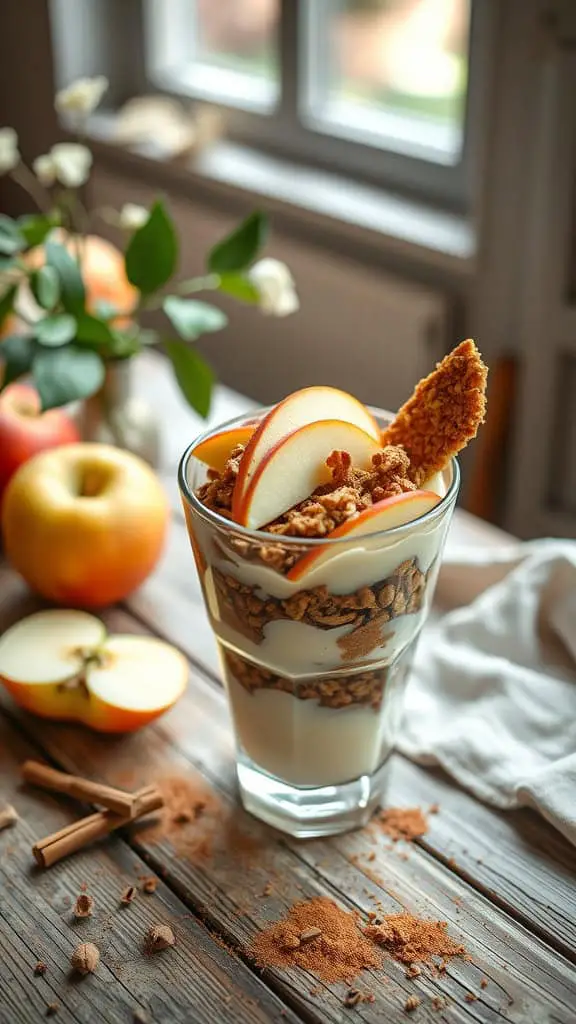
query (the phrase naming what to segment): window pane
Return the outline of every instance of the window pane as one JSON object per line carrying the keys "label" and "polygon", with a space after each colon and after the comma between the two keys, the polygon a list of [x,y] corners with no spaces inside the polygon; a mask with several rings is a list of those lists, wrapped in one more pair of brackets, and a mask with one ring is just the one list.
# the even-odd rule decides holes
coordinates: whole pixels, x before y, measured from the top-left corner
{"label": "window pane", "polygon": [[278,79],[276,35],[279,12],[279,0],[203,0],[196,0],[196,57],[199,61],[242,72],[269,81]]}
{"label": "window pane", "polygon": [[148,23],[147,28],[149,64],[152,75],[161,85],[199,97],[242,108],[266,112],[273,108],[279,93],[279,65],[277,40],[280,0],[147,0]]}
{"label": "window pane", "polygon": [[342,134],[363,135],[366,141],[448,163],[456,162],[462,146],[467,75],[467,54],[470,12],[470,0],[320,0],[311,33],[310,105],[313,113],[325,121],[325,129]]}

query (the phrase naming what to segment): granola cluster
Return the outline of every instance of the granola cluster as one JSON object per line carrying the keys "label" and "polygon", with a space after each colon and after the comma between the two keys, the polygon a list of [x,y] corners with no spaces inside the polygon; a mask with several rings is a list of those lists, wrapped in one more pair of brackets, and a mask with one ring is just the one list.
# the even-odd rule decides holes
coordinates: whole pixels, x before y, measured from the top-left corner
{"label": "granola cluster", "polygon": [[284,691],[302,700],[317,700],[321,706],[339,709],[361,704],[369,706],[376,711],[380,708],[385,686],[390,669],[383,668],[346,675],[313,678],[302,681],[297,681],[278,675],[252,663],[232,652],[226,650],[224,657],[227,672],[251,694],[262,688]]}
{"label": "granola cluster", "polygon": [[383,645],[386,639],[384,627],[399,616],[418,612],[422,606],[428,574],[421,572],[416,557],[401,563],[390,576],[370,586],[361,587],[357,591],[343,595],[332,595],[324,585],[307,590],[301,590],[287,598],[281,599],[261,595],[260,588],[242,583],[233,576],[213,568],[214,581],[219,597],[221,615],[228,624],[257,643],[262,642],[266,623],[277,620],[289,620],[301,622],[326,630],[347,626],[353,627],[338,640],[342,661],[350,661],[365,657]]}
{"label": "granola cluster", "polygon": [[[353,467],[349,453],[335,450],[326,460],[333,479],[329,483],[321,485],[312,495],[268,525],[264,529],[272,534],[299,537],[324,537],[341,524],[377,502],[405,491],[414,490],[416,485],[408,478],[409,458],[400,446],[388,446],[373,456],[371,469],[363,470]],[[244,449],[241,444],[233,449],[222,474],[209,469],[208,481],[198,489],[198,496],[205,506],[230,519],[234,491],[240,462]]]}

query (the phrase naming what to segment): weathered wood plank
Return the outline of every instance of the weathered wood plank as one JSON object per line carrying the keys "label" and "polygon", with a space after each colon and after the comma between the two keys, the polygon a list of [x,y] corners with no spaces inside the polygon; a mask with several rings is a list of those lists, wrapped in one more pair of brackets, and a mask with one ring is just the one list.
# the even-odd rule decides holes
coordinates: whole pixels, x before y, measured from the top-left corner
{"label": "weathered wood plank", "polygon": [[[224,951],[160,878],[154,895],[139,894],[133,904],[122,907],[119,897],[128,885],[138,885],[139,876],[150,875],[150,868],[118,836],[78,854],[44,872],[35,866],[31,852],[32,841],[61,827],[83,811],[78,805],[20,785],[18,764],[38,752],[0,712],[0,800],[14,804],[21,818],[13,828],[0,834],[0,1024],[30,1024],[44,1018],[48,1004],[59,1003],[57,1021],[90,1023],[96,1019],[103,1024],[127,1024],[137,1008],[145,1010],[151,1021],[167,1024],[221,1021],[266,1022],[297,1019],[238,958]],[[82,979],[70,975],[70,953],[80,941],[95,941],[101,952],[101,963],[95,975]],[[150,956],[143,953],[143,939],[150,924],[161,922],[172,926],[178,944],[167,952]],[[95,898],[93,917],[77,921],[71,911],[82,886]],[[41,960],[48,966],[45,976],[34,977],[34,965]]]}
{"label": "weathered wood plank", "polygon": [[[444,975],[409,980],[395,962],[386,967],[387,980],[374,975],[367,982],[376,995],[375,1005],[364,1004],[358,1012],[365,1021],[404,1020],[403,1006],[408,995],[418,993],[429,1010],[431,996],[443,995],[450,999],[451,1019],[462,1021],[541,1020],[572,1021],[576,992],[575,968],[510,919],[423,850],[413,847],[407,861],[363,831],[336,840],[293,843],[250,818],[237,806],[230,731],[222,691],[194,673],[188,694],[175,710],[154,727],[120,741],[85,733],[71,726],[42,723],[26,716],[20,719],[58,763],[117,784],[125,783],[127,772],[133,783],[168,775],[209,784],[221,802],[222,814],[212,824],[211,855],[174,847],[166,840],[154,841],[137,831],[129,839],[148,862],[162,871],[185,900],[231,943],[243,948],[258,928],[284,912],[293,899],[326,893],[367,914],[377,898],[389,913],[404,907],[422,915],[448,920],[453,933],[467,945],[475,962],[452,965]],[[272,986],[311,1021],[337,1021],[342,1019],[342,989],[322,989],[322,996],[309,994],[317,983],[301,972],[286,974],[274,972],[269,975]],[[111,627],[122,630],[139,627],[127,614],[114,610],[106,615]],[[479,996],[478,1002],[465,1003],[466,991]],[[274,889],[269,898],[261,896],[268,881]],[[489,979],[488,988],[480,990],[481,977]],[[248,835],[248,855],[241,856]],[[133,777],[138,764],[142,775]]]}
{"label": "weathered wood plank", "polygon": [[[573,887],[576,868],[576,850],[551,826],[532,811],[499,813],[475,799],[441,772],[429,772],[397,755],[393,761],[388,801],[393,806],[427,805],[440,800],[443,813],[431,819],[430,833],[422,844],[430,852],[448,862],[472,884],[565,954],[576,959],[576,904]],[[180,646],[191,659],[205,668],[212,678],[220,678],[215,641],[205,612],[198,579],[184,526],[174,521],[166,556],[158,571],[126,602],[131,611],[150,628]],[[463,544],[466,536],[475,536],[476,520],[457,519],[457,544]]]}

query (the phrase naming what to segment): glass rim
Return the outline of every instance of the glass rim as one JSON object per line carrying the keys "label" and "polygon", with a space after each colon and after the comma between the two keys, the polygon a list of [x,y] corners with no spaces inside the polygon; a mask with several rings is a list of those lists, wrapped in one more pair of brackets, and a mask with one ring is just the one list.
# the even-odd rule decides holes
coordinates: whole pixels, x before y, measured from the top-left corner
{"label": "glass rim", "polygon": [[[266,544],[280,543],[287,547],[327,547],[350,542],[352,538],[347,534],[340,537],[327,537],[315,538],[273,534],[262,529],[254,530],[242,525],[210,509],[201,502],[189,485],[186,470],[194,448],[210,437],[255,416],[262,417],[274,406],[256,408],[221,422],[196,437],[185,449],[178,466],[178,483],[181,496],[201,518],[213,525],[237,532],[248,541]],[[433,508],[408,522],[397,526],[361,535],[364,540],[372,539],[380,535],[388,537],[401,536],[409,532],[416,524],[421,525],[440,518],[451,505],[455,504],[460,484],[460,470],[458,460],[453,456],[449,464],[452,470],[452,478],[446,493]],[[395,415],[385,410],[367,404],[366,408],[375,415]]]}

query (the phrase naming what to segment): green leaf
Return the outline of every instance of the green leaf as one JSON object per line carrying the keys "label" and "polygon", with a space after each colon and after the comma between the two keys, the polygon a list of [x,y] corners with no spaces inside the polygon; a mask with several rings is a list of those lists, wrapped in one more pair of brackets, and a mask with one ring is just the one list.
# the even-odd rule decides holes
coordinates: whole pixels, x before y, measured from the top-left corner
{"label": "green leaf", "polygon": [[113,344],[114,338],[114,334],[111,328],[107,323],[92,315],[87,313],[83,313],[77,318],[76,338],[79,343],[83,343],[99,347]]}
{"label": "green leaf", "polygon": [[173,223],[162,202],[156,201],[152,207],[148,221],[133,234],[125,254],[125,264],[128,280],[145,295],[151,294],[166,284],[173,274],[176,267],[178,254],[178,241]]}
{"label": "green leaf", "polygon": [[225,273],[220,276],[218,290],[244,302],[254,304],[258,303],[260,297],[258,289],[254,286],[247,276],[239,273]]}
{"label": "green leaf", "polygon": [[195,349],[180,341],[175,340],[166,342],[166,351],[172,363],[176,379],[183,394],[190,406],[198,412],[201,416],[205,417],[209,414],[214,375],[212,369],[202,358]]}
{"label": "green leaf", "polygon": [[13,257],[7,256],[0,256],[0,272],[3,272],[9,269],[13,268],[17,266],[17,264]]}
{"label": "green leaf", "polygon": [[0,252],[4,255],[12,255],[26,248],[26,240],[19,228],[16,222],[7,216],[2,214],[0,217]]}
{"label": "green leaf", "polygon": [[217,308],[209,304],[195,300],[184,299],[177,296],[169,296],[164,300],[163,307],[164,311],[181,337],[187,340],[196,340],[201,334],[220,330],[225,327],[228,321],[227,315]]}
{"label": "green leaf", "polygon": [[12,311],[17,290],[17,286],[12,286],[7,289],[0,298],[0,327]]}
{"label": "green leaf", "polygon": [[58,225],[59,219],[57,215],[24,215],[18,219],[18,227],[26,242],[27,247],[34,247],[43,243],[46,237],[53,228]]}
{"label": "green leaf", "polygon": [[40,396],[43,411],[64,405],[72,401],[90,396],[98,390],[103,382],[105,374],[104,364],[98,353],[71,345],[53,350],[41,350],[34,356],[32,364],[32,377]]}
{"label": "green leaf", "polygon": [[63,246],[49,239],[46,244],[46,263],[57,271],[60,280],[62,304],[68,313],[77,314],[83,311],[85,303],[85,289],[78,263]]}
{"label": "green leaf", "polygon": [[74,317],[69,314],[59,314],[52,316],[46,317],[35,325],[36,338],[41,345],[53,348],[60,347],[66,344],[76,337],[76,321]]}
{"label": "green leaf", "polygon": [[243,221],[237,229],[224,239],[213,247],[208,257],[208,267],[211,272],[222,274],[243,270],[250,265],[265,242],[268,226],[266,217],[263,213],[256,211]]}
{"label": "green leaf", "polygon": [[35,350],[34,340],[28,335],[10,335],[0,341],[0,360],[4,365],[4,375],[0,374],[0,391],[9,384],[29,371]]}
{"label": "green leaf", "polygon": [[48,310],[52,310],[59,300],[60,292],[60,279],[57,272],[53,266],[48,265],[44,265],[31,275],[30,283],[34,297],[40,306]]}

